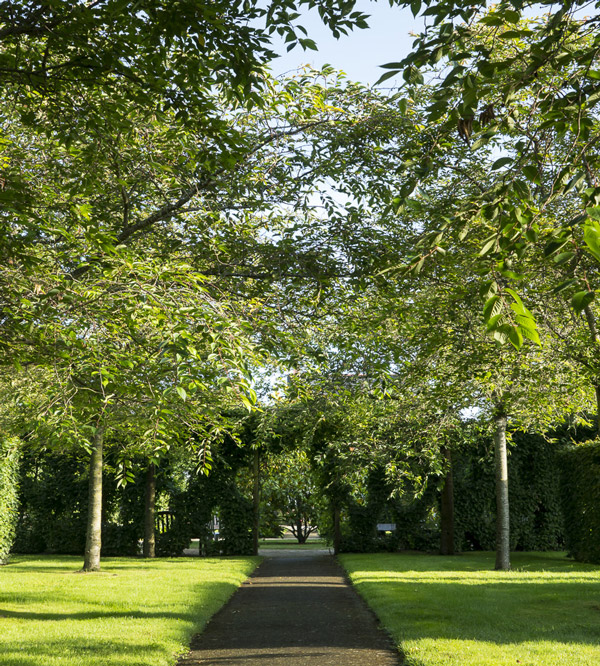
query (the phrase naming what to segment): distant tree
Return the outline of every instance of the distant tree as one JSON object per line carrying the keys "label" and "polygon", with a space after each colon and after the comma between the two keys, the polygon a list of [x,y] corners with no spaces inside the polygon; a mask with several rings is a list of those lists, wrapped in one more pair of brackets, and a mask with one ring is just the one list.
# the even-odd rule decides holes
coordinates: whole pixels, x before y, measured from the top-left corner
{"label": "distant tree", "polygon": [[299,544],[304,544],[310,535],[318,530],[318,518],[323,509],[322,502],[320,495],[309,460],[305,452],[301,450],[297,450],[286,453],[271,455],[263,462],[262,503],[269,513],[274,512],[278,515],[280,523],[289,528]]}

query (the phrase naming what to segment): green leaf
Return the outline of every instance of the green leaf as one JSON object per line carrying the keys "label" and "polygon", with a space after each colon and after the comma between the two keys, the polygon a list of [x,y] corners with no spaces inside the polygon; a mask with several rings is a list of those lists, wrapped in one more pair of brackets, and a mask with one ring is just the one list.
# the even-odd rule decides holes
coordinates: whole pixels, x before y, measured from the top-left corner
{"label": "green leaf", "polygon": [[493,330],[492,335],[493,339],[494,339],[502,345],[506,343],[508,339],[506,331],[504,326],[504,327]]}
{"label": "green leaf", "polygon": [[507,332],[509,340],[514,347],[518,350],[520,349],[523,343],[523,336],[518,326],[510,326]]}
{"label": "green leaf", "polygon": [[553,258],[553,260],[558,266],[572,259],[576,256],[575,252],[569,250],[564,252],[560,253]]}
{"label": "green leaf", "polygon": [[375,83],[376,86],[380,84],[398,74],[399,74],[399,70],[395,70],[393,71],[385,72]]}
{"label": "green leaf", "polygon": [[549,241],[546,245],[544,249],[544,257],[548,258],[557,252],[561,249],[567,244],[567,240],[561,240],[556,239]]}
{"label": "green leaf", "polygon": [[495,280],[490,280],[481,285],[479,292],[481,297],[487,300],[491,296],[497,293],[498,289],[498,286]]}
{"label": "green leaf", "polygon": [[595,296],[595,291],[579,291],[573,296],[571,300],[571,304],[573,308],[578,314],[582,312],[585,308],[588,305],[594,300]]}
{"label": "green leaf", "polygon": [[421,0],[412,0],[410,3],[411,11],[415,18],[418,14],[421,8]]}
{"label": "green leaf", "polygon": [[531,165],[527,165],[522,168],[523,173],[527,178],[529,180],[535,184],[540,184],[540,180],[538,167]]}
{"label": "green leaf", "polygon": [[501,14],[505,19],[508,23],[516,24],[520,21],[521,17],[521,13],[517,11],[513,10],[503,10]]}
{"label": "green leaf", "polygon": [[504,25],[504,19],[499,15],[495,13],[491,13],[484,16],[480,21],[482,24],[495,27],[499,27]]}
{"label": "green leaf", "polygon": [[486,325],[488,331],[491,331],[496,328],[501,318],[502,319],[504,314],[500,313],[491,317],[488,321]]}
{"label": "green leaf", "polygon": [[524,338],[526,338],[533,342],[539,346],[543,346],[542,345],[537,329],[532,329],[521,326],[520,330]]}
{"label": "green leaf", "polygon": [[512,163],[513,162],[513,158],[509,157],[502,157],[494,162],[491,168],[492,172],[499,169]]}
{"label": "green leaf", "polygon": [[593,206],[595,207],[590,207],[586,209],[586,212],[589,217],[594,220],[599,221],[600,221],[600,206]]}
{"label": "green leaf", "polygon": [[590,251],[595,258],[600,262],[600,224],[594,219],[584,226],[584,239],[587,246]]}
{"label": "green leaf", "polygon": [[177,386],[176,389],[177,392],[183,401],[186,401],[187,397],[187,393],[183,387],[179,386]]}
{"label": "green leaf", "polygon": [[562,282],[553,289],[553,293],[557,294],[571,286],[576,283],[578,283],[576,279],[571,278]]}
{"label": "green leaf", "polygon": [[495,315],[501,311],[501,306],[502,306],[500,298],[498,295],[494,295],[487,300],[484,305],[483,310],[484,320],[487,322]]}
{"label": "green leaf", "polygon": [[495,233],[494,236],[486,242],[482,248],[479,253],[479,256],[482,257],[489,253],[496,244],[496,240],[497,240]]}
{"label": "green leaf", "polygon": [[522,301],[520,297],[517,293],[517,292],[510,288],[505,288],[505,291],[512,296],[512,297],[518,305],[522,308],[524,308],[523,302]]}

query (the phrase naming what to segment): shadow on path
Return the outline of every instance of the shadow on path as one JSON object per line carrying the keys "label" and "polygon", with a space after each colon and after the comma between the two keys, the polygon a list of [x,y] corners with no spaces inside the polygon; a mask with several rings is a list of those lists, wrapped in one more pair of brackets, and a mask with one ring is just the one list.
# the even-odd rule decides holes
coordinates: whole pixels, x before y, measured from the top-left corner
{"label": "shadow on path", "polygon": [[398,666],[399,659],[390,639],[378,626],[375,618],[345,579],[342,569],[326,551],[315,550],[298,552],[265,550],[260,553],[267,558],[234,595],[228,604],[212,618],[205,630],[192,641],[190,654],[180,660],[178,666],[215,665],[274,666],[327,665],[344,666]]}

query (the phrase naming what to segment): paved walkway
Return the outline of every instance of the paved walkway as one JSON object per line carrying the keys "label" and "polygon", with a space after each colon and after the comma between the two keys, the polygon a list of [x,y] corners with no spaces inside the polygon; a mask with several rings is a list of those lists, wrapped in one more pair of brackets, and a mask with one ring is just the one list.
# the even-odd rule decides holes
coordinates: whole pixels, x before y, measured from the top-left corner
{"label": "paved walkway", "polygon": [[377,625],[375,618],[345,579],[343,572],[332,556],[322,550],[280,551],[266,549],[260,553],[267,557],[254,573],[212,619],[204,632],[193,639],[190,654],[180,660],[179,666],[213,665],[218,666],[352,666],[398,666],[399,658],[389,638]]}

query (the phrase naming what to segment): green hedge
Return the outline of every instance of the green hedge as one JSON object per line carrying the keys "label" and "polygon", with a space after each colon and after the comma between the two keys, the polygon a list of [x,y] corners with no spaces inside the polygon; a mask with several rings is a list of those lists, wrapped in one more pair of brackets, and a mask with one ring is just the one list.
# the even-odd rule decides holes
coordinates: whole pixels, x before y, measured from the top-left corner
{"label": "green hedge", "polygon": [[562,478],[562,497],[565,520],[566,544],[570,555],[579,561],[595,563],[600,563],[600,440],[593,440],[567,448],[561,456]]}
{"label": "green hedge", "polygon": [[[175,514],[173,526],[166,534],[157,534],[157,556],[178,556],[189,544],[191,538],[200,538],[204,554],[251,554],[253,549],[252,530],[252,502],[237,488],[236,479],[239,470],[249,466],[252,452],[228,438],[214,452],[215,464],[210,476],[194,474],[195,461],[190,461],[190,469],[183,470],[181,460],[164,460],[157,475],[157,495],[166,498]],[[88,460],[87,455],[30,448],[23,453],[20,495],[20,509],[13,551],[20,553],[49,553],[82,555],[85,547],[88,494]],[[106,455],[103,476],[103,505],[102,556],[137,555],[144,530],[144,468],[146,461],[141,458],[132,460],[133,481],[123,488],[117,487],[113,456],[110,451]],[[221,539],[214,543],[207,524],[214,513],[219,513],[221,518]]]}
{"label": "green hedge", "polygon": [[[518,432],[513,434],[513,442],[510,447],[508,464],[511,537],[511,549],[527,551],[561,550],[565,545],[565,538],[560,486],[560,451],[565,447],[560,442],[550,441],[539,435]],[[493,445],[491,440],[482,438],[475,446],[454,455],[455,545],[458,550],[495,550],[496,530],[495,519],[496,511],[494,461]]]}
{"label": "green hedge", "polygon": [[25,449],[23,456],[20,495],[20,512],[13,552],[22,553],[51,553],[81,555],[85,547],[86,522],[88,495],[86,462],[74,455],[53,453]]}
{"label": "green hedge", "polygon": [[14,540],[18,515],[19,462],[19,441],[15,438],[0,439],[0,564],[6,564]]}

